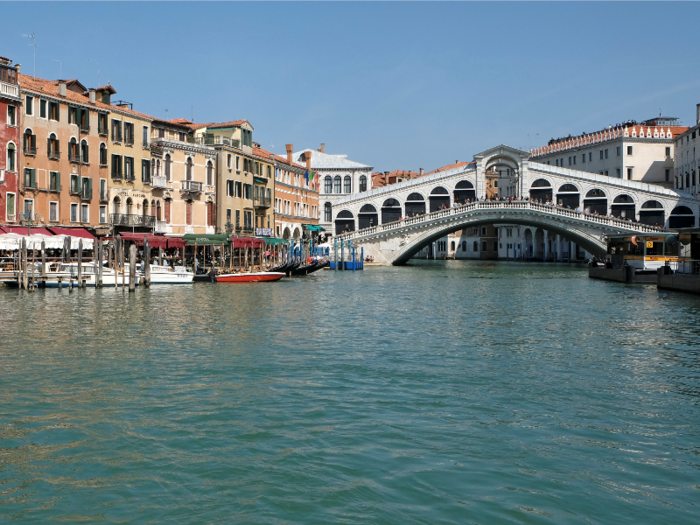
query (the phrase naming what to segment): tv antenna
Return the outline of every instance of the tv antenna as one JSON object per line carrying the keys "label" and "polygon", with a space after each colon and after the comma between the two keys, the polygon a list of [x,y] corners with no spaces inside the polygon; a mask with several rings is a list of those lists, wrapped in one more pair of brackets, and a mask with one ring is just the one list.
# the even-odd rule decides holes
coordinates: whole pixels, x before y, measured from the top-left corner
{"label": "tv antenna", "polygon": [[88,61],[95,62],[97,65],[98,86],[99,87],[101,82],[100,80],[100,76],[99,61],[96,59],[88,59]]}
{"label": "tv antenna", "polygon": [[62,61],[58,59],[52,59],[52,61],[60,63],[59,64],[59,79],[63,80],[62,73]]}
{"label": "tv antenna", "polygon": [[30,33],[32,34],[24,34],[23,36],[31,39],[32,43],[27,45],[30,47],[33,47],[33,79],[36,80],[36,49],[38,46],[35,41],[36,37],[35,33]]}

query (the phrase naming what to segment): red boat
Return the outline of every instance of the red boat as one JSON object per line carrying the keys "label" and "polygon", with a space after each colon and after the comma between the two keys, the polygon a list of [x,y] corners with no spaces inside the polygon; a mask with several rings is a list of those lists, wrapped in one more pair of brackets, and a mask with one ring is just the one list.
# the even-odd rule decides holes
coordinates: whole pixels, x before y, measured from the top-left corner
{"label": "red boat", "polygon": [[250,282],[273,281],[277,281],[286,276],[285,272],[243,272],[239,273],[235,273],[216,275],[216,282]]}

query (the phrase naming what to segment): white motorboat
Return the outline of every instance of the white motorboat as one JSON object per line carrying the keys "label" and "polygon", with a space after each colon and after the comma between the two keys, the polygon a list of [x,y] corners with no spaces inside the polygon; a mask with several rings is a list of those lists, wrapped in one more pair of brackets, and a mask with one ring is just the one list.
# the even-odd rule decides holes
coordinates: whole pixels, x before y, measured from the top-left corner
{"label": "white motorboat", "polygon": [[[77,281],[78,275],[78,262],[72,262],[70,263],[61,263],[56,267],[50,266],[46,274],[46,287],[59,287],[59,278],[63,279],[61,285],[66,288],[71,280]],[[106,266],[102,266],[102,285],[105,287],[112,287],[123,284],[128,287],[129,276],[128,273],[124,276],[124,272],[115,272],[115,270]],[[96,264],[93,262],[87,262],[81,264],[81,277],[85,282],[85,286],[90,287],[95,287],[97,282],[96,269]],[[136,286],[140,281],[138,274],[136,276]],[[38,270],[37,277],[40,275],[40,267]]]}
{"label": "white motorboat", "polygon": [[[176,266],[172,268],[168,266],[162,266],[154,264],[150,264],[150,284],[189,284],[193,282],[194,274],[191,270],[183,266]],[[145,265],[142,262],[139,274],[142,279],[144,275]]]}

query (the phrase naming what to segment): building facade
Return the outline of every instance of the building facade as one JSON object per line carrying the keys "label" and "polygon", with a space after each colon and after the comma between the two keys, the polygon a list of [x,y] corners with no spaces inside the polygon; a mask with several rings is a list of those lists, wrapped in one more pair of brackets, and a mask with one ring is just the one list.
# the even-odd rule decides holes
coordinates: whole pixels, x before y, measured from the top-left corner
{"label": "building facade", "polygon": [[635,123],[628,123],[604,129],[593,133],[553,140],[546,146],[531,151],[531,161],[601,174],[620,179],[637,181],[671,188],[675,185],[673,180],[674,166],[674,139],[685,132],[689,128],[677,125],[679,119],[668,117],[659,117],[642,122],[639,126]]}
{"label": "building facade", "polygon": [[682,189],[687,191],[697,198],[700,192],[700,164],[698,161],[698,155],[700,155],[700,103],[696,107],[696,123],[695,125],[676,137],[674,147],[674,184],[676,189]]}
{"label": "building facade", "polygon": [[12,65],[12,61],[4,57],[0,57],[0,212],[0,224],[16,224],[18,219],[17,208],[19,193],[19,183],[20,107],[21,103],[18,79],[19,67]]}
{"label": "building facade", "polygon": [[306,149],[293,153],[293,162],[304,165],[308,163],[309,169],[314,171],[319,179],[319,189],[320,225],[328,232],[334,231],[333,226],[333,206],[335,202],[351,194],[365,192],[371,190],[372,172],[373,167],[356,162],[347,159],[347,155],[333,155],[325,153],[325,144],[318,150]]}
{"label": "building facade", "polygon": [[319,224],[319,214],[318,207],[319,203],[318,180],[317,175],[310,179],[310,158],[308,168],[293,161],[293,144],[286,145],[287,157],[275,156],[275,170],[274,174],[275,196],[274,206],[275,214],[275,237],[298,241],[304,237],[304,233],[309,231],[309,224],[314,230]]}
{"label": "building facade", "polygon": [[23,214],[24,219],[31,217],[33,222],[44,225],[74,227],[92,227],[106,231],[108,227],[107,203],[101,199],[100,188],[106,187],[108,176],[108,166],[102,162],[107,140],[101,132],[100,124],[109,111],[109,106],[97,100],[95,90],[87,90],[78,80],[50,81],[19,74],[19,81],[23,105],[20,117],[21,125],[21,149],[18,211]]}

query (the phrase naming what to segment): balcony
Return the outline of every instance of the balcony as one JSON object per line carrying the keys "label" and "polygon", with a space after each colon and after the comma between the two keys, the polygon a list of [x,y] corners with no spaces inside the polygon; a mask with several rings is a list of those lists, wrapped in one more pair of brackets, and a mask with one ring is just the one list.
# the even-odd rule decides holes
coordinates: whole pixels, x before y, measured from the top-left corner
{"label": "balcony", "polygon": [[234,232],[238,235],[253,235],[255,229],[251,226],[236,226]]}
{"label": "balcony", "polygon": [[181,190],[186,191],[192,193],[202,193],[203,183],[201,182],[189,180],[181,181]]}
{"label": "balcony", "polygon": [[192,144],[210,146],[214,146],[221,145],[230,146],[236,148],[240,148],[240,141],[237,139],[233,139],[222,137],[217,137],[209,135],[206,135],[197,137],[188,136],[186,141]]}
{"label": "balcony", "polygon": [[59,193],[62,191],[62,187],[60,183],[54,181],[50,183],[48,191],[51,192],[55,193]]}
{"label": "balcony", "polygon": [[155,224],[155,228],[154,232],[156,233],[160,233],[164,234],[166,233],[170,233],[166,221],[158,220],[156,220]]}
{"label": "balcony", "polygon": [[79,126],[81,134],[82,133],[89,133],[90,129],[90,128],[89,124],[85,123],[81,123]]}
{"label": "balcony", "polygon": [[56,161],[60,160],[60,152],[58,151],[49,151],[48,153],[48,157],[50,160],[54,160]]}
{"label": "balcony", "polygon": [[151,187],[154,189],[167,189],[167,181],[165,176],[153,176],[151,182]]}
{"label": "balcony", "polygon": [[254,197],[254,208],[269,208],[271,204],[271,198],[269,198],[264,196]]}
{"label": "balcony", "polygon": [[36,147],[24,146],[23,151],[26,156],[36,156]]}
{"label": "balcony", "polygon": [[98,134],[101,136],[108,136],[108,132],[106,128],[101,126],[98,126]]}
{"label": "balcony", "polygon": [[124,214],[110,214],[110,224],[115,226],[146,227],[151,228],[155,227],[156,217],[148,215]]}
{"label": "balcony", "polygon": [[0,95],[12,98],[19,101],[19,85],[15,84],[7,83],[9,82],[0,81]]}
{"label": "balcony", "polygon": [[117,173],[113,172],[111,175],[112,180],[115,181],[122,181],[123,179],[123,174],[121,173]]}

